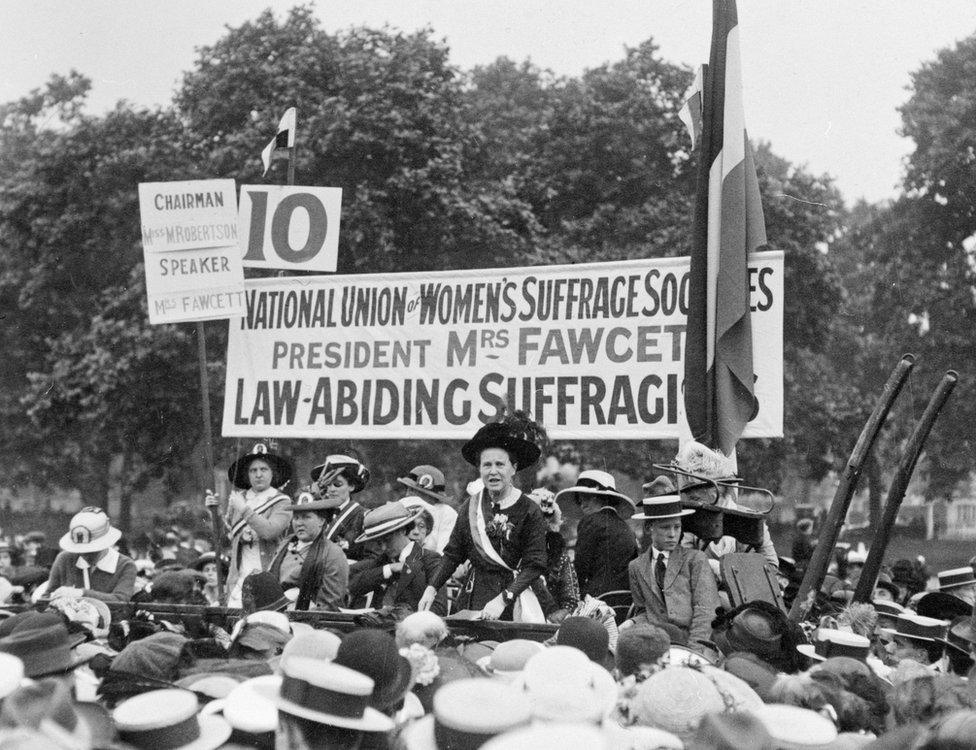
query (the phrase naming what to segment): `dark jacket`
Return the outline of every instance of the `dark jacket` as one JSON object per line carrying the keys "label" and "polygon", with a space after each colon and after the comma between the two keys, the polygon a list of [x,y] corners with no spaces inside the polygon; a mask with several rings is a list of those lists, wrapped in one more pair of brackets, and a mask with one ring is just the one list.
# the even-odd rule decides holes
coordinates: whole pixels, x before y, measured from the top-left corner
{"label": "dark jacket", "polygon": [[[307,610],[315,607],[334,609],[343,604],[348,590],[349,566],[345,556],[337,545],[327,539],[320,533],[312,543],[300,568],[299,592],[295,607],[296,610]],[[280,580],[282,560],[288,552],[289,546],[298,540],[296,536],[292,536],[281,545],[274,557],[269,570],[276,580]]]}
{"label": "dark jacket", "polygon": [[[546,524],[539,506],[523,493],[511,507],[501,512],[507,519],[511,527],[505,538],[493,540],[497,553],[511,570],[505,569],[478,551],[472,538],[469,515],[472,498],[465,499],[458,511],[458,518],[444,553],[439,570],[430,585],[440,589],[463,561],[471,560],[471,570],[455,605],[457,609],[483,609],[486,604],[507,588],[516,598],[538,578],[546,574]],[[474,502],[482,503],[487,524],[495,516],[492,505],[485,490]]]}
{"label": "dark jacket", "polygon": [[[441,560],[441,555],[414,543],[401,572],[388,579],[384,579],[383,568],[389,561],[384,557],[374,557],[358,561],[351,566],[349,591],[353,608],[366,606],[365,596],[369,593],[374,593],[370,605],[375,608],[390,606],[416,612],[420,598],[437,571]],[[446,591],[441,587],[430,611],[443,617],[447,612]]]}
{"label": "dark jacket", "polygon": [[[334,509],[326,525],[325,532],[328,538],[339,546],[349,560],[359,560],[365,553],[363,545],[355,542],[356,538],[362,534],[364,523],[365,509],[354,500],[349,500],[350,505],[343,508]],[[349,509],[348,515],[344,512]]]}
{"label": "dark jacket", "polygon": [[589,595],[596,597],[608,591],[629,589],[628,564],[637,556],[638,548],[635,534],[628,524],[611,507],[604,507],[598,511],[583,517],[578,524],[574,563],[582,596]]}

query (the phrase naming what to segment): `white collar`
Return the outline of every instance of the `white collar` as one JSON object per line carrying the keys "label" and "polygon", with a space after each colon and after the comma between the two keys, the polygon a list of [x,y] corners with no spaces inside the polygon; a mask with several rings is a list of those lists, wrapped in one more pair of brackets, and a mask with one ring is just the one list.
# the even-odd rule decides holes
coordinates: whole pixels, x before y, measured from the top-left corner
{"label": "white collar", "polygon": [[[521,495],[521,490],[514,486],[512,486],[507,494],[497,502],[500,509],[504,510],[509,508],[515,504]],[[497,501],[491,501],[490,495],[489,499],[492,503]]]}
{"label": "white collar", "polygon": [[[107,553],[101,559],[97,561],[94,567],[109,574],[114,574],[116,571],[120,555],[116,549],[110,548]],[[89,568],[88,562],[80,555],[76,561],[76,567],[83,569]]]}
{"label": "white collar", "polygon": [[413,549],[414,544],[413,541],[408,541],[408,542],[401,551],[398,557],[398,561],[402,563],[406,561]]}
{"label": "white collar", "polygon": [[669,552],[663,550],[659,550],[652,545],[651,548],[652,552],[652,556],[655,561],[663,554],[666,562],[669,560],[670,554]]}

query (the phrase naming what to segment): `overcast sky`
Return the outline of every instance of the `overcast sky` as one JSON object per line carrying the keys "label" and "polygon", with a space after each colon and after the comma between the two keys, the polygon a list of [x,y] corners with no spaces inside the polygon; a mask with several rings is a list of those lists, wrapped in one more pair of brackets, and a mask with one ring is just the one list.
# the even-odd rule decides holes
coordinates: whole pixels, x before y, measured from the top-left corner
{"label": "overcast sky", "polygon": [[[848,202],[863,197],[875,202],[894,195],[911,142],[899,137],[897,107],[906,100],[910,73],[941,50],[976,31],[976,0],[739,0],[739,10],[747,127],[751,137],[769,140],[779,154],[814,171],[833,175]],[[195,48],[218,40],[226,25],[237,26],[270,5],[281,15],[293,4],[263,0],[105,0],[16,2],[0,0],[0,102],[16,98],[43,84],[51,73],[76,69],[94,80],[89,109],[98,114],[120,99],[143,105],[166,104],[195,59]],[[653,36],[666,60],[692,65],[707,60],[711,14],[710,0],[550,0],[360,0],[354,3],[318,2],[315,7],[324,27],[331,31],[354,25],[389,25],[406,30],[429,26],[450,45],[453,62],[465,69],[503,56],[530,60],[559,74],[571,75],[621,57],[623,49]]]}

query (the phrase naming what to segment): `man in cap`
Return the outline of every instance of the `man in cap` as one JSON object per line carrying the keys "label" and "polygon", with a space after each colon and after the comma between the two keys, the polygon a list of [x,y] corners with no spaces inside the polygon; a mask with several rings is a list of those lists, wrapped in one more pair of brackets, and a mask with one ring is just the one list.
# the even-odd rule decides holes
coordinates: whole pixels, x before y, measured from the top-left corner
{"label": "man in cap", "polygon": [[456,523],[458,515],[452,504],[453,500],[446,492],[445,478],[441,470],[431,465],[422,465],[412,468],[406,477],[398,477],[397,481],[409,489],[409,495],[420,494],[427,502],[429,507],[427,509],[434,521],[433,529],[429,530],[424,547],[441,554],[446,546]]}
{"label": "man in cap", "polygon": [[328,503],[309,492],[302,492],[289,508],[292,512],[293,535],[282,544],[272,561],[269,571],[279,582],[289,599],[295,602],[295,609],[325,608],[334,610],[343,604],[348,589],[349,565],[344,553],[336,543],[326,537]]}
{"label": "man in cap", "polygon": [[122,534],[120,530],[112,526],[104,510],[94,507],[85,507],[71,519],[69,531],[60,539],[61,552],[54,561],[47,584],[47,591],[52,598],[67,596],[75,598],[83,596],[110,602],[125,602],[130,600],[134,591],[136,574],[136,566],[133,560],[117,551],[114,546],[121,538]]}
{"label": "man in cap", "polygon": [[[374,540],[382,546],[383,554],[379,557],[372,557],[354,563],[351,570],[350,594],[356,607],[360,598],[372,593],[371,603],[374,608],[393,607],[404,612],[415,612],[429,582],[435,577],[442,556],[411,541],[409,535],[420,509],[411,511],[402,501],[394,501],[367,512],[364,519],[364,533],[355,540],[360,544]],[[429,611],[442,616],[446,614],[446,596],[442,587]]]}
{"label": "man in cap", "polygon": [[614,477],[607,472],[596,470],[586,470],[581,472],[575,485],[557,493],[556,502],[561,498],[576,501],[584,515],[578,526],[574,560],[581,596],[590,595],[596,597],[606,592],[629,589],[628,565],[637,555],[638,549],[635,534],[620,513],[632,514],[634,506],[631,500],[616,490]]}
{"label": "man in cap", "polygon": [[682,533],[681,518],[695,511],[682,509],[678,494],[664,494],[644,498],[641,511],[632,518],[644,521],[644,532],[651,540],[646,551],[629,564],[629,580],[634,603],[640,611],[633,619],[633,623],[657,625],[672,624],[688,635],[690,647],[697,641],[708,641],[712,635],[711,622],[720,603],[716,583],[704,552],[679,546]]}

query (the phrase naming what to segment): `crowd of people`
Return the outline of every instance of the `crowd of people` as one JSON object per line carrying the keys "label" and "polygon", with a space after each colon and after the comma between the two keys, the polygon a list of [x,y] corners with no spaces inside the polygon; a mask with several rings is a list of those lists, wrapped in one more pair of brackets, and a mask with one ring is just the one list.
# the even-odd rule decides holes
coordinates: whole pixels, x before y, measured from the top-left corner
{"label": "crowd of people", "polygon": [[[403,495],[368,509],[353,497],[369,484],[370,472],[355,456],[331,455],[311,470],[309,488],[292,497],[281,489],[293,479],[291,463],[258,444],[227,470],[234,490],[226,500],[208,492],[203,505],[217,510],[225,555],[192,534],[166,531],[152,562],[125,554],[123,535],[102,508],[86,507],[73,517],[53,559],[44,558],[45,539],[21,540],[22,549],[0,548],[0,665],[0,748],[399,748],[403,750],[538,748],[976,748],[976,694],[968,679],[976,658],[976,577],[972,563],[927,578],[920,561],[900,561],[879,575],[870,603],[851,601],[865,558],[864,549],[839,547],[831,571],[797,623],[786,615],[815,544],[812,522],[800,521],[790,557],[778,556],[762,516],[746,501],[733,465],[722,454],[690,441],[682,446],[671,471],[645,483],[639,503],[618,490],[613,475],[601,470],[583,470],[571,488],[520,490],[515,477],[536,463],[541,451],[530,433],[509,422],[485,425],[461,450],[479,476],[456,503],[436,465],[419,465],[399,479]],[[748,586],[730,586],[724,571],[740,553],[777,586],[770,594],[741,600]],[[572,549],[560,530],[566,508],[581,516]],[[749,532],[714,530],[719,508]],[[482,629],[449,624],[484,619]]]}

